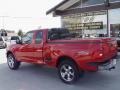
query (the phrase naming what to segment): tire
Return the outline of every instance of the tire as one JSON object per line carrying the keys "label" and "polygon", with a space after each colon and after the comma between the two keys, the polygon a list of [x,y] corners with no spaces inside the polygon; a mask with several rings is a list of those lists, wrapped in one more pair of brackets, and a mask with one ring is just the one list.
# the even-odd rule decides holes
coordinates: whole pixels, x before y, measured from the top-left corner
{"label": "tire", "polygon": [[60,78],[64,83],[68,84],[72,84],[78,81],[76,80],[79,80],[79,77],[80,73],[77,67],[74,63],[69,60],[64,60],[66,61],[61,62],[58,67],[58,73]]}
{"label": "tire", "polygon": [[17,70],[19,68],[20,64],[20,62],[16,61],[16,60],[13,54],[8,54],[7,57],[7,63],[10,69],[13,70]]}

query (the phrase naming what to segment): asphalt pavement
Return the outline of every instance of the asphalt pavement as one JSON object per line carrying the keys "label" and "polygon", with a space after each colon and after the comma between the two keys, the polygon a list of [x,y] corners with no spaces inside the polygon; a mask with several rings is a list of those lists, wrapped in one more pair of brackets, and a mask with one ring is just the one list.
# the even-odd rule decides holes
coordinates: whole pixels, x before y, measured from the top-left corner
{"label": "asphalt pavement", "polygon": [[85,73],[84,77],[80,78],[80,79],[77,83],[73,85],[69,85],[65,84],[58,78],[57,71],[56,69],[51,68],[43,66],[36,65],[23,63],[22,64],[19,70],[15,71],[10,70],[7,65],[6,62],[6,55],[5,57],[6,50],[2,49],[0,49],[0,90],[120,90],[120,62],[118,59],[117,65],[115,70],[109,71],[102,71],[91,73],[89,72]]}

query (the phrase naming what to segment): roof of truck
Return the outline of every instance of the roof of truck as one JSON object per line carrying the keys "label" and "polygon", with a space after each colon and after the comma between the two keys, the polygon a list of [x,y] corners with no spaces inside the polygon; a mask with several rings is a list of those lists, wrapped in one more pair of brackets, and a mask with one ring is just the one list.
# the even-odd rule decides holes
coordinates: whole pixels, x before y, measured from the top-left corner
{"label": "roof of truck", "polygon": [[34,30],[27,31],[30,32],[34,32],[39,31],[50,30],[48,29],[38,29]]}

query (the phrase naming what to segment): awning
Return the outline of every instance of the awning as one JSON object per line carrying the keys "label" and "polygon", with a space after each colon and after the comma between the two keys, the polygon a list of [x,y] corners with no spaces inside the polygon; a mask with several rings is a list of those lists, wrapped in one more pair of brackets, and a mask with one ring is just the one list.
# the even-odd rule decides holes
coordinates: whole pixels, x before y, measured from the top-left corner
{"label": "awning", "polygon": [[79,1],[81,0],[65,0],[63,1],[51,9],[46,12],[47,15],[53,12],[58,11],[62,11],[68,8],[73,5]]}

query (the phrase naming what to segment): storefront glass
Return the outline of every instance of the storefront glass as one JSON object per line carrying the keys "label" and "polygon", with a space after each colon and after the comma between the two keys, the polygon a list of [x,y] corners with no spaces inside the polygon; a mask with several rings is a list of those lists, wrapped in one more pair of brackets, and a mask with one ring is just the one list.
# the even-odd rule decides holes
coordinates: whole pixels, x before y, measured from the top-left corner
{"label": "storefront glass", "polygon": [[110,0],[110,2],[113,2],[120,1],[120,0]]}
{"label": "storefront glass", "polygon": [[79,36],[83,38],[86,37],[103,37],[107,36],[107,15],[106,11],[100,11],[96,12],[89,12],[85,13],[75,14],[64,16],[62,16],[62,21],[63,27],[69,29],[71,31],[76,31],[74,32],[79,33]]}
{"label": "storefront glass", "polygon": [[113,9],[109,10],[109,21],[110,33],[111,37],[117,37],[115,38],[120,39],[120,8],[118,9]]}
{"label": "storefront glass", "polygon": [[104,0],[82,0],[82,7],[86,7],[87,5],[87,7],[92,5],[103,4],[104,4]]}
{"label": "storefront glass", "polygon": [[69,8],[69,9],[78,8],[88,7],[93,6],[100,4],[104,4],[105,1],[103,0],[80,0],[80,1]]}

